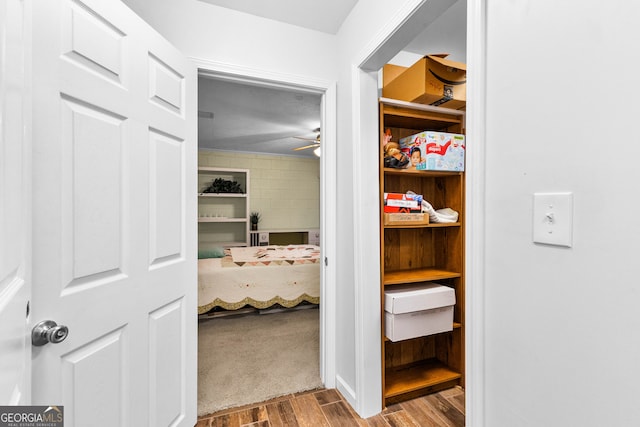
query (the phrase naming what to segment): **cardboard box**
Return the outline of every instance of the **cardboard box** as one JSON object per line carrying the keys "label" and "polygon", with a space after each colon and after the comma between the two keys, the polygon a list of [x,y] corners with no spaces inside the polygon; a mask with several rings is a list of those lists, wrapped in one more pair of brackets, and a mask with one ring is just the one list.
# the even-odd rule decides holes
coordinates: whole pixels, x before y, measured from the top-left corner
{"label": "cardboard box", "polygon": [[429,215],[426,213],[383,213],[383,225],[405,225],[409,226],[414,225],[429,225]]}
{"label": "cardboard box", "polygon": [[447,54],[434,54],[423,57],[399,75],[388,82],[382,89],[382,97],[455,109],[466,107],[466,64],[446,59]]}
{"label": "cardboard box", "polygon": [[394,342],[453,330],[453,310],[455,303],[455,292],[452,288],[434,283],[397,286],[385,291],[385,336]]}
{"label": "cardboard box", "polygon": [[465,135],[433,131],[426,131],[403,138],[401,138],[399,142],[401,149],[410,159],[411,168],[419,170],[460,171],[464,171],[466,142],[465,144]]}
{"label": "cardboard box", "polygon": [[383,87],[387,85],[394,79],[404,72],[408,67],[401,66],[392,64],[387,64],[383,66],[383,71],[382,75],[383,79]]}
{"label": "cardboard box", "polygon": [[384,203],[383,212],[388,213],[422,213],[422,195],[413,195],[398,193],[384,193]]}

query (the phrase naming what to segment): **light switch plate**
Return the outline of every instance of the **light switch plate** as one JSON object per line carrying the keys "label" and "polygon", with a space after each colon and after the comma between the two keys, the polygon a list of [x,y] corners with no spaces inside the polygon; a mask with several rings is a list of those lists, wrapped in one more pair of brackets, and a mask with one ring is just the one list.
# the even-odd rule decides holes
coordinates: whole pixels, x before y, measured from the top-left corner
{"label": "light switch plate", "polygon": [[562,192],[558,193],[534,193],[533,226],[533,241],[537,243],[569,247],[572,247],[573,207],[573,194],[570,192]]}

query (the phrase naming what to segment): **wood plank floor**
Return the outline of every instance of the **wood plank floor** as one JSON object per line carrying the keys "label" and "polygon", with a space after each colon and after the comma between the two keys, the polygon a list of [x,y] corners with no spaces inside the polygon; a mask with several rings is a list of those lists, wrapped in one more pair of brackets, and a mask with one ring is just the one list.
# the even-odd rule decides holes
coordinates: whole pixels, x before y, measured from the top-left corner
{"label": "wood plank floor", "polygon": [[195,427],[321,427],[347,427],[351,426],[370,427],[465,427],[464,391],[457,387],[387,407],[382,413],[367,419],[360,418],[336,389],[324,389],[285,396],[257,404],[222,411],[199,418]]}

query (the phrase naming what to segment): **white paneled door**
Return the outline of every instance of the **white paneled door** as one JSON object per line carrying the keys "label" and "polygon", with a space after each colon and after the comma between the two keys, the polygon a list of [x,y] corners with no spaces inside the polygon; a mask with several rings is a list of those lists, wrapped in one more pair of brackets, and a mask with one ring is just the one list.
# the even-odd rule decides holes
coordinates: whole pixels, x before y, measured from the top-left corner
{"label": "white paneled door", "polygon": [[121,2],[114,0],[50,0],[33,2],[33,286],[31,325],[47,319],[69,328],[65,341],[32,347],[32,393],[34,405],[64,405],[66,426],[193,426],[196,421],[196,228],[196,68]]}
{"label": "white paneled door", "polygon": [[23,2],[19,0],[1,0],[0,5],[0,405],[21,405],[29,403],[29,362],[31,345],[28,338],[28,303],[30,294],[29,263],[30,238],[29,209],[29,141],[25,130],[28,126],[27,77],[24,66],[26,53],[25,24],[26,13]]}

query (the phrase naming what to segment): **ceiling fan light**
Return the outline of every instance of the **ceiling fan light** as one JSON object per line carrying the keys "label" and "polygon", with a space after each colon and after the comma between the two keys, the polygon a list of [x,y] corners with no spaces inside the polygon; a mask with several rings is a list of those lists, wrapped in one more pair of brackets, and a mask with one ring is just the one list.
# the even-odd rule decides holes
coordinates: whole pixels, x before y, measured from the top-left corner
{"label": "ceiling fan light", "polygon": [[321,150],[319,145],[318,147],[313,150],[313,153],[318,157],[320,157],[321,153]]}

